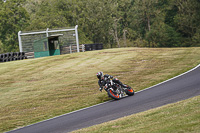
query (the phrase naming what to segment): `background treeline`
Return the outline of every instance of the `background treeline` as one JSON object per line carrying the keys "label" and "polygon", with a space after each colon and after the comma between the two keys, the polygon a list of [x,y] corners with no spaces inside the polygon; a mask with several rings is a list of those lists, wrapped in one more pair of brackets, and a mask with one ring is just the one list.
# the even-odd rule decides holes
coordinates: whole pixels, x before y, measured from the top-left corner
{"label": "background treeline", "polygon": [[0,1],[0,53],[7,52],[14,52],[19,50],[18,45],[18,38],[17,34],[19,30],[26,31],[39,30],[49,28],[74,27],[75,25],[79,25],[79,34],[80,44],[91,43],[103,43],[107,48],[114,47],[125,47],[129,46],[146,47],[181,47],[200,46],[200,0],[47,0],[7,0],[7,2]]}

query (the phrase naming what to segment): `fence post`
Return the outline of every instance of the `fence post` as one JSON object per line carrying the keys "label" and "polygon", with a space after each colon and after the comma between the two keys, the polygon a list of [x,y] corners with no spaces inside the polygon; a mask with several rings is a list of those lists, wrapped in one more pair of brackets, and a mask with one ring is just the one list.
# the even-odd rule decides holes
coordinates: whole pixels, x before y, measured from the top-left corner
{"label": "fence post", "polygon": [[48,27],[46,31],[46,36],[49,37],[48,33],[49,29]]}
{"label": "fence post", "polygon": [[70,45],[70,55],[72,52],[72,45]]}
{"label": "fence post", "polygon": [[76,40],[77,48],[77,52],[80,52],[79,48],[79,44],[78,33],[78,29],[77,31],[78,25],[76,25],[75,28]]}
{"label": "fence post", "polygon": [[21,35],[21,31],[18,32],[19,45],[20,52],[22,52],[22,47],[21,38],[20,33]]}
{"label": "fence post", "polygon": [[82,46],[82,52],[85,52],[85,47],[83,43]]}

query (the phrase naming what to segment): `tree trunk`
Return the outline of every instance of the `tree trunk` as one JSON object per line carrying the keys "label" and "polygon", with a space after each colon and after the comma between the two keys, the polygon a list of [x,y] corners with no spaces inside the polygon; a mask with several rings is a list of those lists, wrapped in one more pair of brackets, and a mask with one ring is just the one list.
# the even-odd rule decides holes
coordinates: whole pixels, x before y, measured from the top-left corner
{"label": "tree trunk", "polygon": [[123,37],[124,43],[124,47],[127,47],[126,38],[126,34],[127,30],[124,29],[123,32]]}
{"label": "tree trunk", "polygon": [[150,19],[148,15],[147,20],[148,28],[149,32],[151,30]]}
{"label": "tree trunk", "polygon": [[114,19],[114,36],[118,46],[120,48],[119,38],[118,37],[117,24],[119,20],[120,19],[116,19],[115,21]]}

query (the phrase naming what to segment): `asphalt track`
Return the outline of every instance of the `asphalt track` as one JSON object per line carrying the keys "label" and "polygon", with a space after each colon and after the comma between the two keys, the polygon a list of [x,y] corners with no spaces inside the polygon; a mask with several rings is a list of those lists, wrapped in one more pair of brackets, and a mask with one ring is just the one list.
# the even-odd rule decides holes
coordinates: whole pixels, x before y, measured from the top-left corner
{"label": "asphalt track", "polygon": [[87,108],[77,111],[63,115],[58,117],[34,124],[26,127],[11,131],[8,133],[64,133],[83,128],[98,124],[116,119],[125,116],[141,112],[171,103],[190,98],[195,96],[200,95],[200,65],[195,68],[186,73],[185,73],[174,78],[154,86],[147,89],[143,91],[137,92],[134,96],[126,97],[122,99],[117,101],[115,100]]}

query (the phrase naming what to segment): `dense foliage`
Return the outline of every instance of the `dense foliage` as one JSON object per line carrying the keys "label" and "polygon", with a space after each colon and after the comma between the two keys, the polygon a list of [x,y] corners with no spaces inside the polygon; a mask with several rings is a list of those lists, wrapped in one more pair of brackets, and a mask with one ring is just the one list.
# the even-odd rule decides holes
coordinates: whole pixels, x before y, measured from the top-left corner
{"label": "dense foliage", "polygon": [[102,43],[107,47],[124,47],[128,46],[149,47],[163,47],[196,46],[200,45],[200,0],[100,0],[47,0],[7,0],[7,2],[0,1],[0,52],[18,51],[18,45],[17,32],[20,30],[24,31],[45,29],[50,28],[71,27],[79,24],[79,35],[80,43]]}
{"label": "dense foliage", "polygon": [[19,51],[18,44],[18,31],[25,29],[28,25],[29,27],[29,15],[26,10],[23,6],[24,0],[11,0],[13,1],[8,1],[4,3],[3,1],[0,1],[0,52],[10,52]]}

